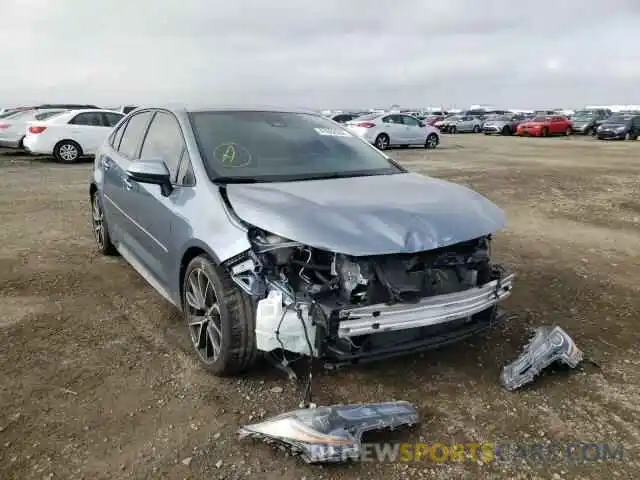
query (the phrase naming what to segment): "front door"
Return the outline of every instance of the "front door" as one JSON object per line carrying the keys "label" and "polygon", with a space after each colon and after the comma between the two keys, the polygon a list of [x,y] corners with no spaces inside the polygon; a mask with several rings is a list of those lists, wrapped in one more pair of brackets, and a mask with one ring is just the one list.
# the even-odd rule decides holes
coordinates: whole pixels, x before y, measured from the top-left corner
{"label": "front door", "polygon": [[129,179],[126,185],[129,210],[142,233],[138,238],[144,263],[155,277],[167,288],[172,283],[171,274],[173,270],[173,254],[177,248],[172,241],[171,231],[175,216],[184,194],[184,189],[177,185],[177,178],[180,161],[186,154],[186,146],[180,125],[172,113],[165,111],[158,111],[153,117],[140,152],[139,159],[147,161],[162,161],[168,166],[174,188],[168,196],[164,196],[159,185],[139,183]]}
{"label": "front door", "polygon": [[415,118],[407,115],[403,115],[402,117],[407,137],[407,141],[411,144],[423,144],[426,139],[425,132],[426,134],[425,127]]}

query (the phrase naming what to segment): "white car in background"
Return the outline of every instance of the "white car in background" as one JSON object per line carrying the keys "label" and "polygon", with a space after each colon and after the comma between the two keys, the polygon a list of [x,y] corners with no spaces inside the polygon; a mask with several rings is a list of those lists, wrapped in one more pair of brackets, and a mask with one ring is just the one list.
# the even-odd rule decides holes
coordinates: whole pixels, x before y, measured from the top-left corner
{"label": "white car in background", "polygon": [[436,148],[441,140],[437,129],[422,122],[410,115],[399,113],[371,113],[346,122],[345,126],[348,130],[366,140],[381,150],[394,146],[420,145],[426,148]]}
{"label": "white car in background", "polygon": [[86,109],[82,110],[73,110],[53,116],[45,120],[30,122],[26,129],[26,136],[23,142],[25,149],[32,154],[53,155],[56,160],[63,163],[72,163],[78,161],[80,157],[93,155],[106,139],[116,124],[123,118],[124,114],[115,111],[100,109]]}
{"label": "white car in background", "polygon": [[37,120],[44,120],[65,111],[64,109],[48,109],[36,110],[31,110],[19,111],[0,119],[0,147],[5,148],[10,148],[19,149],[23,148],[23,140],[26,134],[25,130],[29,122]]}

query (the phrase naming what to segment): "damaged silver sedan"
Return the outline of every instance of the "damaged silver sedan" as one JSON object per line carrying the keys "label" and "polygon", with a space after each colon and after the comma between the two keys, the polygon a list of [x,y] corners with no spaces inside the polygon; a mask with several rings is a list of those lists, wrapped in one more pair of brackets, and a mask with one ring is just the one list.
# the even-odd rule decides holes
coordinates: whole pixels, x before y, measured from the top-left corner
{"label": "damaged silver sedan", "polygon": [[513,275],[490,260],[491,236],[504,226],[504,213],[490,201],[467,187],[409,172],[381,152],[331,120],[310,112],[268,109],[191,109],[139,108],[120,122],[96,156],[90,191],[94,235],[99,249],[106,254],[119,253],[160,293],[182,312],[194,350],[204,366],[218,375],[230,375],[250,367],[261,351],[278,357],[294,354],[319,358],[328,366],[339,366],[411,353],[463,339],[493,325],[499,316],[497,304],[511,293]]}

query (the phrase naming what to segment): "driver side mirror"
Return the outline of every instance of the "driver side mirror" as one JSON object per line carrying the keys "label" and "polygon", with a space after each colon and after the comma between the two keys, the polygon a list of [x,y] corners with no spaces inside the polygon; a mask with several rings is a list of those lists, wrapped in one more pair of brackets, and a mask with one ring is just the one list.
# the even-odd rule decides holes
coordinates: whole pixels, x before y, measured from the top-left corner
{"label": "driver side mirror", "polygon": [[139,160],[132,163],[126,171],[128,178],[137,182],[142,183],[160,185],[162,196],[167,196],[172,192],[173,188],[171,183],[170,172],[165,162],[161,160],[152,159],[154,160]]}
{"label": "driver side mirror", "polygon": [[423,121],[419,121],[418,123],[419,127],[424,127],[426,126],[424,122]]}

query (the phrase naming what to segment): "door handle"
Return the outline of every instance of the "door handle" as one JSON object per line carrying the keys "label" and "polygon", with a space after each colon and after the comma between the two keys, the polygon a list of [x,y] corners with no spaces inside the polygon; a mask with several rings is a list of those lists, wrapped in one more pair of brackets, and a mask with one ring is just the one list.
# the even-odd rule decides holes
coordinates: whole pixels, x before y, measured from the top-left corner
{"label": "door handle", "polygon": [[101,161],[101,165],[104,171],[105,170],[106,171],[110,169],[112,165],[112,161],[108,158],[107,157],[103,157]]}
{"label": "door handle", "polygon": [[129,191],[133,189],[134,188],[134,184],[132,182],[129,178],[125,176],[123,180],[123,182],[125,190]]}

